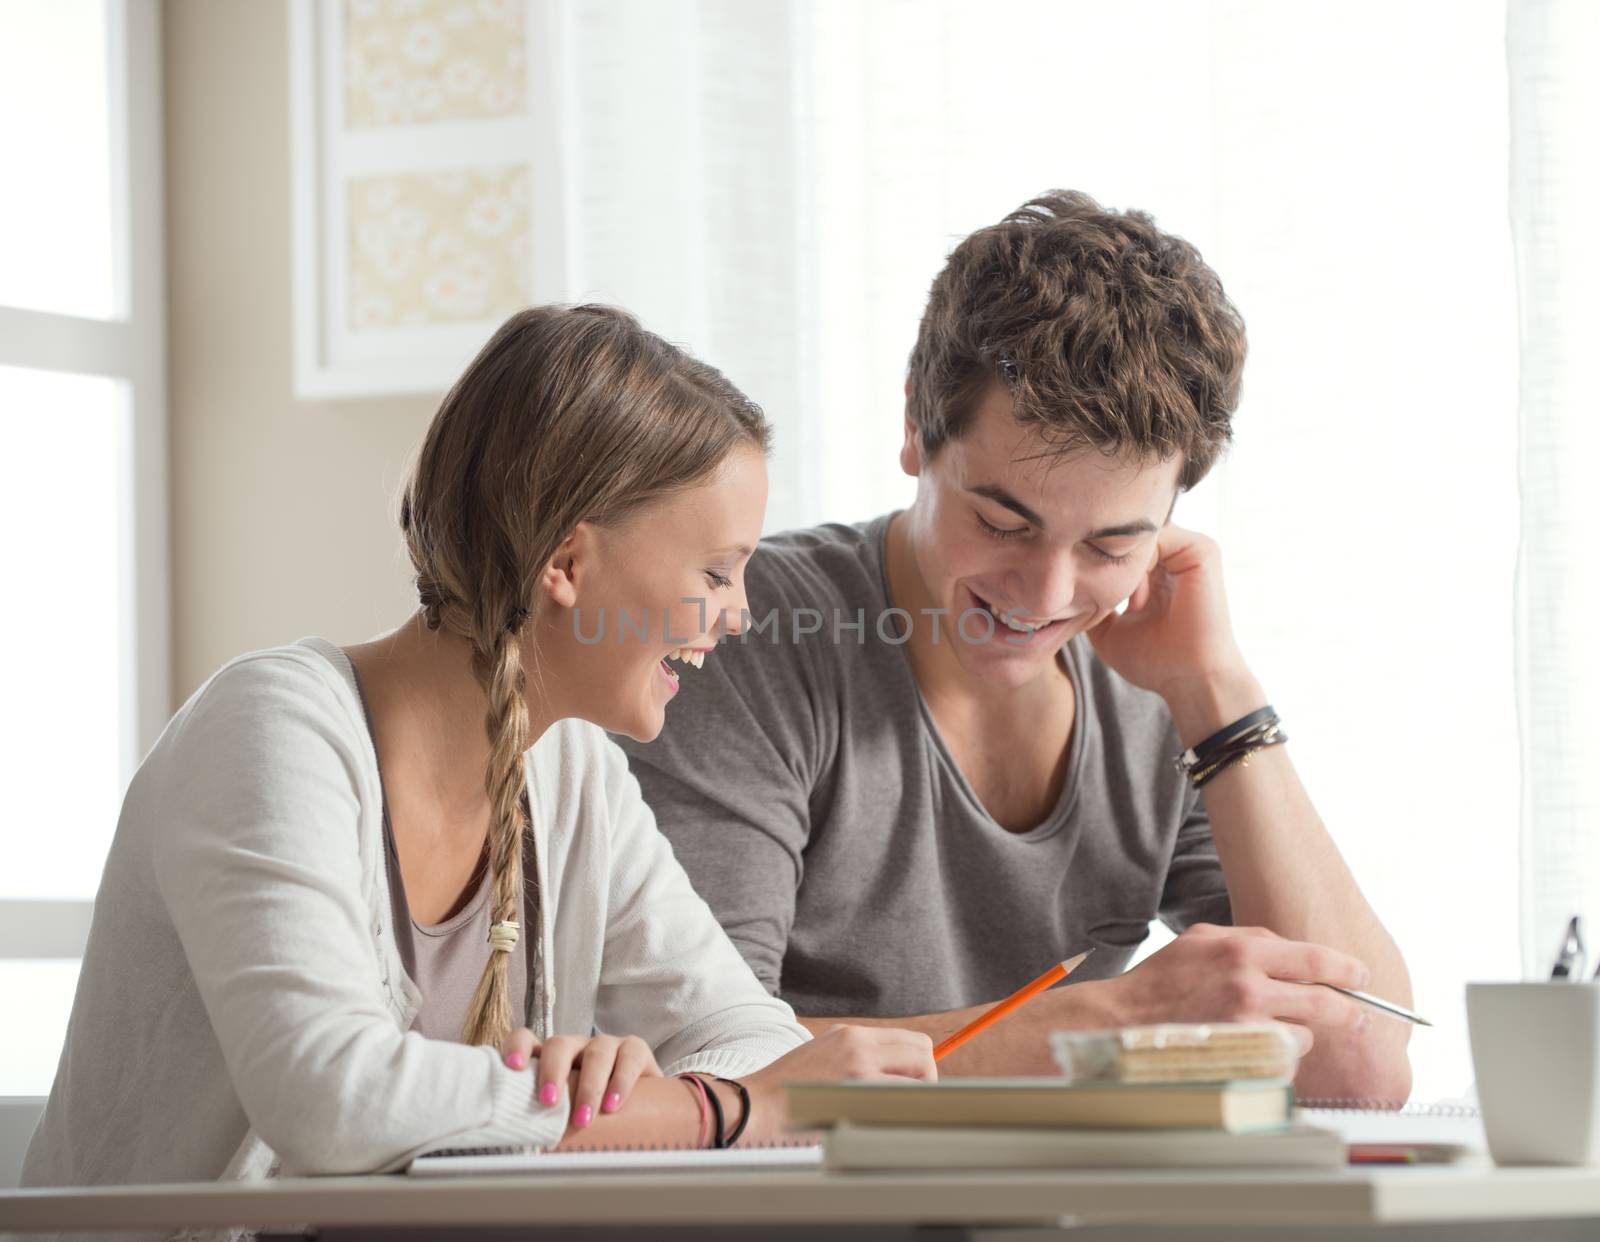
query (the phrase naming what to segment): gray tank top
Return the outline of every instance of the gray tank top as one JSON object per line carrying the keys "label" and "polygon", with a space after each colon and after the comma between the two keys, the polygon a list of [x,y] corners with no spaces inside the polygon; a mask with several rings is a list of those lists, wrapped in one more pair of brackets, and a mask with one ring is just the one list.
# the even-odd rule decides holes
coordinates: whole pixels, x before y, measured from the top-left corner
{"label": "gray tank top", "polygon": [[[421,992],[422,1002],[410,1028],[432,1039],[460,1041],[468,1009],[489,959],[490,879],[486,866],[475,892],[464,908],[445,922],[425,926],[411,918],[386,803],[384,809],[385,854],[396,945],[406,971]],[[519,1011],[526,992],[526,956],[520,943],[509,955],[508,993],[514,1014]],[[522,892],[518,892],[517,919],[527,933]],[[520,1016],[513,1025],[524,1025]]]}
{"label": "gray tank top", "polygon": [[[401,874],[385,792],[383,814],[386,866],[396,946],[405,969],[423,998],[410,1028],[428,1038],[450,1041],[461,1040],[470,1003],[489,960],[490,888],[488,869],[484,867],[476,890],[461,911],[438,925],[423,925],[412,920]],[[522,1012],[527,990],[527,956],[521,942],[509,955],[508,995],[511,999],[515,1026],[524,1025]],[[529,934],[525,914],[525,891],[519,891],[516,916],[525,936]],[[351,665],[370,735],[371,723],[358,677]],[[380,765],[380,788],[384,784]]]}

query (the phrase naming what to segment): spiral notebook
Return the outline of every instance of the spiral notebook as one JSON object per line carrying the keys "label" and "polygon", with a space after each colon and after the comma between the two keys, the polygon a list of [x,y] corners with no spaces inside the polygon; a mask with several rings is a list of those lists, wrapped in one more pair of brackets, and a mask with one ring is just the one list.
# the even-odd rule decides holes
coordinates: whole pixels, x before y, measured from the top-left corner
{"label": "spiral notebook", "polygon": [[595,1149],[578,1151],[555,1151],[534,1146],[495,1146],[439,1149],[414,1158],[405,1170],[408,1175],[425,1177],[531,1173],[558,1174],[666,1172],[689,1169],[703,1172],[744,1170],[819,1169],[822,1162],[822,1148],[814,1142],[795,1142],[742,1146],[722,1150],[676,1147]]}
{"label": "spiral notebook", "polygon": [[1297,1102],[1296,1120],[1335,1131],[1351,1146],[1410,1146],[1435,1148],[1441,1159],[1486,1152],[1486,1142],[1477,1105],[1467,1101],[1444,1101],[1398,1104],[1391,1101],[1303,1099]]}

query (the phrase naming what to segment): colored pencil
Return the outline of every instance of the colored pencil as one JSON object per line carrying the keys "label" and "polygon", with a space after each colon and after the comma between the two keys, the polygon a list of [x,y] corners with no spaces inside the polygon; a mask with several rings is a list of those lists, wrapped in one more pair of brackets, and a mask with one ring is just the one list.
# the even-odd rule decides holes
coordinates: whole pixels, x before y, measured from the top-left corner
{"label": "colored pencil", "polygon": [[1360,1144],[1348,1146],[1348,1163],[1352,1165],[1385,1164],[1417,1164],[1421,1158],[1415,1147],[1399,1145]]}
{"label": "colored pencil", "polygon": [[996,1022],[1005,1017],[1030,999],[1068,976],[1091,953],[1091,949],[1066,961],[1057,963],[1039,977],[1008,997],[996,1004],[936,1046],[933,1058],[938,1061]]}

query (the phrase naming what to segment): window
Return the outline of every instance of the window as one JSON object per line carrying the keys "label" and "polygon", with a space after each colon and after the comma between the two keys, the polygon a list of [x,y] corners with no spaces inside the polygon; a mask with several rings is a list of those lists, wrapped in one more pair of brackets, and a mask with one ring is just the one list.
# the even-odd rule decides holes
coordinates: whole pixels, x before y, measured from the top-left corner
{"label": "window", "polygon": [[0,511],[8,546],[5,584],[0,590],[0,648],[6,652],[7,710],[0,719],[0,752],[7,756],[7,805],[0,838],[0,995],[5,995],[0,1095],[42,1095],[54,1075],[94,895],[126,782],[168,715],[168,666],[158,7],[153,0],[10,0],[0,11],[0,142],[9,188],[0,201]]}

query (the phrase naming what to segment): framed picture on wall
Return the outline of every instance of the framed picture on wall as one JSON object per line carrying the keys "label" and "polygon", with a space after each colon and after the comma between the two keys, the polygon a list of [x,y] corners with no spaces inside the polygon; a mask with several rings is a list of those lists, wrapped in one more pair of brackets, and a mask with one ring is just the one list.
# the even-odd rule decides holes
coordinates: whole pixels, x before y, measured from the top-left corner
{"label": "framed picture on wall", "polygon": [[289,15],[293,240],[292,302],[296,397],[304,399],[444,391],[504,317],[520,307],[565,297],[561,50],[564,34],[560,0],[290,0]]}

